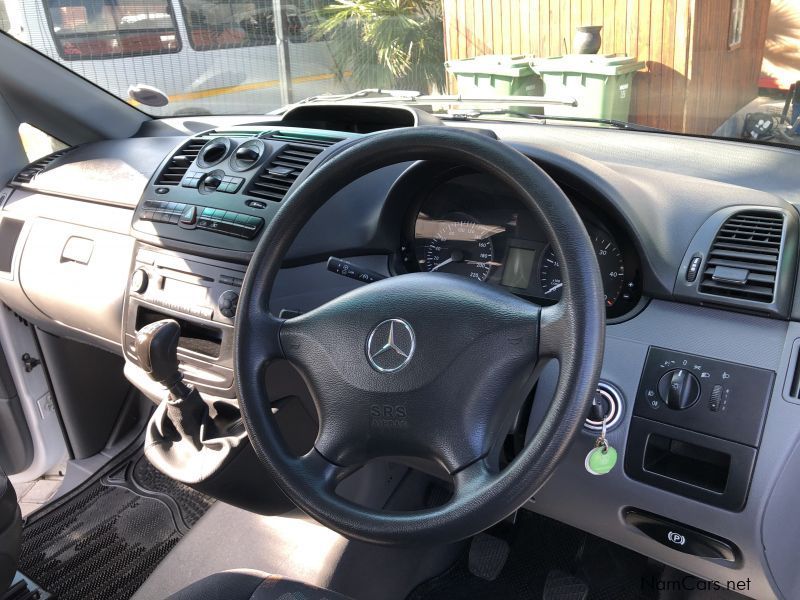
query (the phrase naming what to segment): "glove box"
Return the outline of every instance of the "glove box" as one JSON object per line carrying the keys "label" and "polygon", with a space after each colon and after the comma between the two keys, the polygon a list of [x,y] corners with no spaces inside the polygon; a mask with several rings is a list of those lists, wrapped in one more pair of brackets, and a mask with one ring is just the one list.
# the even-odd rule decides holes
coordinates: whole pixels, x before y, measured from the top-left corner
{"label": "glove box", "polygon": [[37,308],[51,319],[64,325],[119,344],[121,340],[122,309],[132,256],[134,240],[128,236],[71,224],[37,218],[32,225],[23,250],[19,265],[19,282],[26,295]]}

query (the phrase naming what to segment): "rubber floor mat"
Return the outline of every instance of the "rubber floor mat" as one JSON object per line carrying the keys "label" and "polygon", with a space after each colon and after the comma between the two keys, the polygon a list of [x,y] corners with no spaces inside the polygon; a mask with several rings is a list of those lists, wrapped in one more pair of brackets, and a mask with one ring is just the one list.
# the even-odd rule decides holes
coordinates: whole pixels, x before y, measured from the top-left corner
{"label": "rubber floor mat", "polygon": [[508,529],[506,535],[510,550],[506,563],[495,580],[488,581],[472,574],[469,567],[469,558],[467,552],[450,568],[440,575],[421,584],[408,596],[408,600],[483,600],[505,598],[520,600],[542,600],[549,573],[555,571],[562,576],[567,574],[586,584],[589,590],[587,600],[655,600],[659,594],[646,584],[654,574],[657,580],[663,566],[654,564],[645,557],[622,547],[551,519],[526,511],[520,511],[516,524]]}
{"label": "rubber floor mat", "polygon": [[21,557],[19,570],[60,600],[101,600],[130,598],[164,557],[213,503],[213,499],[161,474],[137,451],[131,456],[118,462],[62,499],[31,515],[24,526]]}

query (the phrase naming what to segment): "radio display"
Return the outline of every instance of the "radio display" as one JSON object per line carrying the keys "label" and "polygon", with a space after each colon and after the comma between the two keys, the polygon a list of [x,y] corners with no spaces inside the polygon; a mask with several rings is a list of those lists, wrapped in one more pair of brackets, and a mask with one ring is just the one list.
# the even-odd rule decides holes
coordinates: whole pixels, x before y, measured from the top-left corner
{"label": "radio display", "polygon": [[170,278],[164,278],[162,289],[165,295],[172,301],[177,303],[193,305],[207,305],[207,291],[206,287]]}

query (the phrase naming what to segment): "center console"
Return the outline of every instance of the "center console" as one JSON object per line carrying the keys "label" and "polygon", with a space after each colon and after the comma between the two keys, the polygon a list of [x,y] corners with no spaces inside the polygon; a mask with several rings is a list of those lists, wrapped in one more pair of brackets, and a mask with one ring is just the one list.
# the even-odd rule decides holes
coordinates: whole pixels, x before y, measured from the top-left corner
{"label": "center console", "polygon": [[132,229],[136,237],[156,245],[180,246],[193,252],[216,256],[234,257],[240,261],[253,250],[260,233],[277,211],[282,200],[295,183],[315,164],[319,162],[324,151],[347,137],[317,130],[260,126],[240,126],[225,130],[211,130],[185,141],[166,158],[146,188],[134,214]]}
{"label": "center console", "polygon": [[228,129],[205,132],[185,141],[166,158],[146,188],[134,214],[131,230],[137,240],[124,309],[123,350],[128,361],[140,367],[135,349],[136,334],[144,327],[163,319],[173,319],[181,325],[178,352],[183,378],[202,393],[222,398],[235,398],[233,367],[233,324],[246,265],[264,229],[277,211],[284,197],[328,148],[349,136],[316,130],[267,126],[239,126]]}
{"label": "center console", "polygon": [[133,269],[124,310],[124,338],[123,349],[127,359],[138,366],[138,359],[135,349],[136,332],[145,326],[165,318],[175,319],[181,326],[181,334],[178,351],[184,378],[203,392],[232,399],[235,395],[233,372],[233,326],[240,289],[244,275],[244,267],[150,247],[140,244],[136,248]]}

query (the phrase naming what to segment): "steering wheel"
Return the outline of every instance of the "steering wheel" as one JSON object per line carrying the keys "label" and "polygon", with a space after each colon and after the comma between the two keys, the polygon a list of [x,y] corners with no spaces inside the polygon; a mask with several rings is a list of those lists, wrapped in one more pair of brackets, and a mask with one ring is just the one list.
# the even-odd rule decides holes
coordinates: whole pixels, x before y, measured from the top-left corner
{"label": "steering wheel", "polygon": [[[601,277],[590,239],[570,201],[548,175],[521,153],[489,137],[444,127],[393,130],[363,138],[324,163],[286,198],[261,238],[244,279],[235,326],[235,365],[241,411],[255,452],[275,481],[297,506],[323,524],[350,538],[381,544],[444,543],[463,539],[494,525],[525,503],[545,482],[580,429],[596,389],[603,353],[605,322]],[[357,178],[385,166],[418,159],[445,160],[492,175],[511,188],[542,225],[560,263],[565,288],[559,303],[544,308],[490,285],[445,273],[408,273],[360,287],[298,317],[282,320],[269,313],[269,301],[276,276],[291,244],[305,223],[333,194]],[[415,512],[391,512],[366,509],[335,494],[336,484],[370,460],[379,457],[413,457],[435,461],[451,475],[454,492],[444,505]],[[267,399],[265,370],[270,361],[288,359],[301,373],[313,396],[321,425],[313,448],[303,456],[293,456],[282,438]],[[525,448],[501,471],[487,459],[508,431],[543,357],[554,357],[560,364],[558,384],[543,422]]]}

